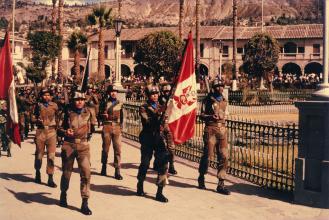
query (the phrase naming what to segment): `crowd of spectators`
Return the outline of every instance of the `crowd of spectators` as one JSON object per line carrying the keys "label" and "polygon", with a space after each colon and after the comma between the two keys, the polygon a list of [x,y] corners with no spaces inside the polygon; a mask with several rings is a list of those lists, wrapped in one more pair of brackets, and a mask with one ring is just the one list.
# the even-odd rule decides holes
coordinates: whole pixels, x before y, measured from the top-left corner
{"label": "crowd of spectators", "polygon": [[295,74],[287,73],[288,74],[283,74],[274,76],[273,83],[274,88],[277,89],[315,89],[318,84],[322,82],[322,74],[319,75],[314,73],[307,74],[301,75],[299,76]]}

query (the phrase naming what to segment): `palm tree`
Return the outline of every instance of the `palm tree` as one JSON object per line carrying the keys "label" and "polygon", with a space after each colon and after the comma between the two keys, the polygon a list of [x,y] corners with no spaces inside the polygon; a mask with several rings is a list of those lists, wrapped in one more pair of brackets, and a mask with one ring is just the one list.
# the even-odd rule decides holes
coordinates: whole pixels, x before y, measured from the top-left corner
{"label": "palm tree", "polygon": [[105,63],[104,52],[104,37],[103,32],[104,28],[111,26],[113,22],[112,16],[111,15],[112,9],[107,9],[104,7],[100,7],[98,8],[94,8],[92,14],[88,15],[87,19],[89,24],[92,25],[98,25],[99,31],[98,54],[98,77],[100,78],[105,75],[105,68],[104,61]]}
{"label": "palm tree", "polygon": [[181,40],[183,37],[183,24],[184,8],[184,0],[179,0],[180,5],[178,6],[180,6],[179,9],[179,36]]}
{"label": "palm tree", "polygon": [[88,40],[86,35],[80,32],[73,32],[70,36],[67,42],[68,46],[68,47],[74,54],[74,75],[75,75],[78,82],[79,82],[81,76],[80,73],[80,53],[86,49],[87,43]]}
{"label": "palm tree", "polygon": [[59,22],[58,29],[58,33],[62,38],[60,44],[60,51],[58,57],[58,77],[60,81],[62,81],[63,71],[62,51],[63,47],[63,12],[64,0],[59,0],[58,11],[58,24]]}
{"label": "palm tree", "polygon": [[195,62],[197,76],[199,79],[199,75],[200,57],[200,0],[196,0],[196,64]]}
{"label": "palm tree", "polygon": [[[56,28],[57,24],[56,17],[56,6],[57,0],[52,0],[52,7],[53,5],[52,12],[52,31],[55,35],[56,33]],[[55,77],[55,69],[56,61],[54,58],[52,61],[51,72],[52,70],[52,78],[54,81]]]}

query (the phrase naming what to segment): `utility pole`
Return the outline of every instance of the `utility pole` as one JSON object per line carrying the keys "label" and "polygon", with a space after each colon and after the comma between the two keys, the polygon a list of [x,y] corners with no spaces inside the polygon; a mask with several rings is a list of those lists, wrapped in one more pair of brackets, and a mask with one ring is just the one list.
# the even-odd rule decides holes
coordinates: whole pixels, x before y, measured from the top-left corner
{"label": "utility pole", "polygon": [[233,58],[232,63],[233,69],[232,73],[233,71],[232,91],[236,91],[237,89],[237,75],[236,60],[237,44],[236,35],[237,17],[237,0],[233,0]]}

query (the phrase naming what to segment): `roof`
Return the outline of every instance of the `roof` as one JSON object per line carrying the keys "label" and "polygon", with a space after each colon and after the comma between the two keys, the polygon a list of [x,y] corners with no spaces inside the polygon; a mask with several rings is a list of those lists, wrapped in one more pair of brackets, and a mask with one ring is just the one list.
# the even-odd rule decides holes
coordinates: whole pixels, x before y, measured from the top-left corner
{"label": "roof", "polygon": [[[316,38],[323,38],[323,24],[304,24],[302,25],[297,25],[275,26],[264,26],[264,32],[271,34],[274,38],[279,39],[293,39]],[[255,34],[261,31],[261,27],[237,27],[237,39],[249,39]],[[213,39],[216,40],[227,40],[232,39],[233,31],[233,27],[224,27],[222,31]]]}
{"label": "roof", "polygon": [[[265,26],[264,31],[270,34],[277,39],[293,39],[316,38],[323,38],[323,24],[303,24],[301,25],[271,26]],[[136,41],[141,39],[145,36],[151,33],[158,31],[170,31],[177,35],[178,35],[178,27],[156,27],[152,28],[144,28],[122,29],[120,39],[123,41]],[[233,28],[230,26],[200,26],[200,39],[223,40],[231,40],[233,35]],[[249,39],[255,34],[261,31],[261,27],[237,27],[237,39]],[[109,29],[104,31],[104,41],[115,41],[115,29]],[[89,37],[89,41],[94,42],[98,42],[98,34],[94,34]],[[187,37],[187,33],[191,30],[187,27],[184,31],[184,37]],[[195,30],[193,27],[192,31],[194,34]]]}

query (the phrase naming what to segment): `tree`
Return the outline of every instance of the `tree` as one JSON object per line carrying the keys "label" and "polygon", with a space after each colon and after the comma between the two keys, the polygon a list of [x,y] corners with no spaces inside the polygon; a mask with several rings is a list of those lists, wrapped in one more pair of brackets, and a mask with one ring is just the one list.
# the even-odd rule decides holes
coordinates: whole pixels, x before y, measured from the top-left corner
{"label": "tree", "polygon": [[152,75],[157,79],[163,76],[170,81],[175,74],[175,73],[179,71],[179,66],[180,62],[179,58],[181,54],[183,48],[183,44],[181,40],[170,31],[158,31],[150,34],[146,36],[137,43],[136,48],[136,52],[134,57],[135,63],[141,64],[147,67]]}
{"label": "tree", "polygon": [[60,45],[61,37],[48,31],[41,31],[37,32],[28,34],[28,38],[29,44],[32,50],[32,64],[27,67],[26,68],[27,77],[35,83],[41,82],[46,76],[46,72],[45,70],[48,65],[50,61],[57,57],[60,51]]}
{"label": "tree", "polygon": [[245,47],[245,54],[243,57],[243,69],[248,75],[255,76],[260,80],[260,89],[264,89],[264,78],[266,74],[274,70],[274,69],[277,64],[279,57],[280,48],[279,44],[276,39],[272,38],[269,34],[263,33],[258,33],[251,38],[248,42]]}
{"label": "tree", "polygon": [[87,20],[90,25],[98,25],[99,30],[98,53],[98,77],[101,77],[105,75],[105,68],[104,47],[104,37],[103,32],[104,28],[109,27],[113,25],[113,19],[111,15],[112,9],[107,9],[104,7],[100,7],[98,8],[94,8],[92,13],[87,16]]}
{"label": "tree", "polygon": [[80,79],[80,53],[86,50],[87,44],[87,40],[88,42],[87,36],[80,32],[75,32],[70,35],[70,36],[67,43],[68,43],[68,47],[73,53],[74,51],[74,73],[78,82]]}

